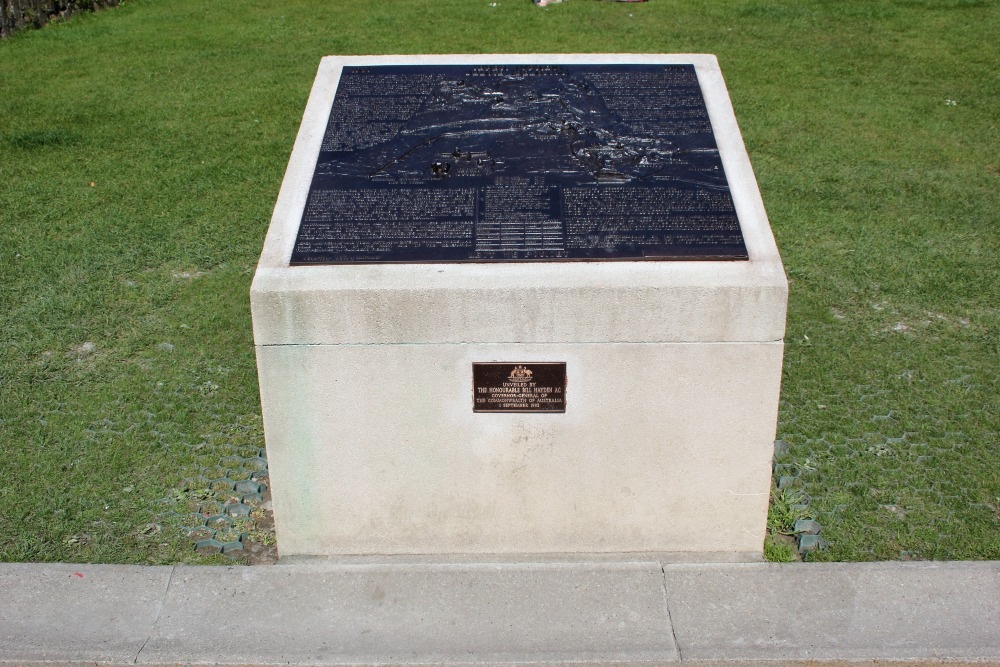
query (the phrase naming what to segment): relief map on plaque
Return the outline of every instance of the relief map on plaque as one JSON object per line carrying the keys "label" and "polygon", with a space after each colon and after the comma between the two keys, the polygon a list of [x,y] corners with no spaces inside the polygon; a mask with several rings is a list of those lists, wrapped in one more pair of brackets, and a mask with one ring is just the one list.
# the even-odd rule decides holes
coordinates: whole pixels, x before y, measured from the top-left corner
{"label": "relief map on plaque", "polygon": [[291,265],[382,262],[406,262],[653,259],[658,260],[745,260],[747,251],[694,65],[454,65],[343,67],[291,259]]}

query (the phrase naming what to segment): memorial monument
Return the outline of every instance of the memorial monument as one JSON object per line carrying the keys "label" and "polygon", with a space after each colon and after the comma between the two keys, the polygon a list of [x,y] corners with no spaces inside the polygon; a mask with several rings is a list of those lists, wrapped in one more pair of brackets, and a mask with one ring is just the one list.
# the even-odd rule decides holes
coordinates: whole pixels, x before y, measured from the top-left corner
{"label": "memorial monument", "polygon": [[709,55],[494,55],[323,58],[283,183],[250,295],[280,555],[604,552],[702,552],[729,559],[759,555],[764,538],[781,370],[787,283],[717,62]]}

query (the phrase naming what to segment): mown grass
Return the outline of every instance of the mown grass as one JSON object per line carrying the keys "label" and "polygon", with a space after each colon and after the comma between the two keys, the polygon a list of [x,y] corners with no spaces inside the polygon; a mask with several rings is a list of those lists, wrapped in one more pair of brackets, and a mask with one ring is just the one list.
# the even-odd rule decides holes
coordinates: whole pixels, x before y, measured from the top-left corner
{"label": "mown grass", "polygon": [[998,469],[1000,169],[997,147],[1000,94],[995,45],[1000,9],[994,0],[655,0],[642,4],[572,0],[541,10],[525,0],[306,1],[219,3],[131,0],[122,7],[17,35],[0,48],[0,560],[162,562],[198,560],[166,512],[176,485],[227,445],[262,441],[247,294],[252,272],[318,60],[326,54],[506,52],[706,52],[718,54],[791,282],[780,436],[792,446],[778,462],[821,524],[830,548],[811,558],[853,560],[908,558],[1000,558],[1000,479]]}

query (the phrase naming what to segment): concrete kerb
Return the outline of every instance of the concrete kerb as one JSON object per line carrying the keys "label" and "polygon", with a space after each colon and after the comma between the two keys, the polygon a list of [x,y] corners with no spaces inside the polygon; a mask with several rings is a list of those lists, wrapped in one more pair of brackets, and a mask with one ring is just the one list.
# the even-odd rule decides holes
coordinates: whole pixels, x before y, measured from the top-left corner
{"label": "concrete kerb", "polygon": [[0,564],[0,664],[307,664],[311,665],[474,664],[646,665],[679,663],[706,665],[925,664],[1000,664],[1000,562],[901,562],[860,564],[675,563],[648,553],[595,557],[563,556],[489,559],[380,558],[301,561],[267,567],[139,566],[50,564]]}

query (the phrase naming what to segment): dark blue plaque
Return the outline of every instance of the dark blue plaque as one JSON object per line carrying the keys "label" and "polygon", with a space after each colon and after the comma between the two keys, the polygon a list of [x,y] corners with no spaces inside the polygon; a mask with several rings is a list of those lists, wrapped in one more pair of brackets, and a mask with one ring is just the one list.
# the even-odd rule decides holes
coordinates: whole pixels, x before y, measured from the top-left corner
{"label": "dark blue plaque", "polygon": [[595,260],[746,260],[746,247],[694,65],[471,65],[343,67],[291,260],[292,265],[386,262],[463,262]]}

